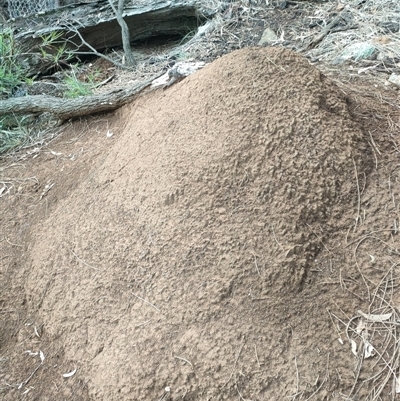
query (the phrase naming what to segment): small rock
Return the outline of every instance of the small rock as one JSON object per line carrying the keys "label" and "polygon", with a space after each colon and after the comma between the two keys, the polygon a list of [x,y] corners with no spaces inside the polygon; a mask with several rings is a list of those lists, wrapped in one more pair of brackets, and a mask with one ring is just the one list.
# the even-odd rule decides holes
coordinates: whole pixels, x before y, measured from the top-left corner
{"label": "small rock", "polygon": [[263,33],[261,38],[258,43],[259,46],[262,46],[267,45],[273,42],[278,40],[278,38],[274,31],[272,29],[268,28],[266,28]]}
{"label": "small rock", "polygon": [[400,75],[398,75],[394,73],[392,73],[389,78],[388,81],[396,86],[400,88]]}
{"label": "small rock", "polygon": [[333,60],[333,64],[341,64],[348,60],[353,60],[357,62],[361,60],[367,59],[371,59],[371,57],[376,53],[376,48],[372,45],[366,42],[357,42],[346,47],[340,54],[340,55]]}
{"label": "small rock", "polygon": [[287,6],[287,1],[285,0],[283,1],[278,4],[278,8],[282,10],[284,10]]}
{"label": "small rock", "polygon": [[373,40],[374,42],[382,45],[388,44],[393,40],[388,36],[380,36],[373,38]]}

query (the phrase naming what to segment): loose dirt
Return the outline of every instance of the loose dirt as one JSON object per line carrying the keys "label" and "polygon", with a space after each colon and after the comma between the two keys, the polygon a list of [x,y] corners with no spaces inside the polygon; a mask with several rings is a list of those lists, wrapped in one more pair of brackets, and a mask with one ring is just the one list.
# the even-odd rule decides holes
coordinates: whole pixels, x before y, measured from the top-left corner
{"label": "loose dirt", "polygon": [[[6,400],[25,398],[35,400],[263,400],[350,399],[353,395],[365,400],[378,384],[369,378],[384,368],[375,360],[359,369],[346,334],[346,324],[359,309],[373,313],[374,290],[379,289],[391,267],[391,280],[396,276],[398,207],[397,138],[390,133],[398,118],[389,103],[370,101],[343,90],[300,56],[285,49],[248,48],[222,57],[192,76],[167,89],[146,94],[108,118],[74,124],[52,151],[26,162],[30,172],[19,176],[19,188],[1,199],[5,210],[2,269],[5,291],[1,295],[2,308],[0,382]],[[390,293],[390,304],[398,304],[392,281],[380,298]],[[392,380],[383,385],[386,397],[393,393]],[[386,342],[376,334],[374,346]],[[28,353],[42,351],[45,359]],[[77,370],[70,378],[62,375]]]}

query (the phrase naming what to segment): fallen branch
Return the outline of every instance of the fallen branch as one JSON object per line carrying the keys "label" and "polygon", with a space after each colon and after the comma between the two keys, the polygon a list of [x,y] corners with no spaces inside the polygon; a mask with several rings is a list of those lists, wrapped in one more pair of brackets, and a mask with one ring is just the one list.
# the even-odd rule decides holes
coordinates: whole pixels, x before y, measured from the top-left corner
{"label": "fallen branch", "polygon": [[307,50],[311,49],[315,47],[330,33],[334,30],[336,26],[340,24],[342,21],[346,22],[346,27],[342,27],[341,30],[346,30],[351,28],[352,27],[348,26],[348,22],[344,13],[339,14],[333,18],[331,22],[327,24],[323,31],[318,35],[306,46],[305,50]]}
{"label": "fallen branch", "polygon": [[69,119],[102,112],[114,110],[118,108],[132,100],[134,96],[150,85],[153,80],[159,77],[163,73],[160,73],[147,80],[136,84],[127,89],[114,90],[103,94],[81,97],[74,99],[59,98],[45,95],[29,96],[0,100],[0,116],[15,114],[27,113],[40,114],[47,112],[52,114],[62,121],[65,121]]}

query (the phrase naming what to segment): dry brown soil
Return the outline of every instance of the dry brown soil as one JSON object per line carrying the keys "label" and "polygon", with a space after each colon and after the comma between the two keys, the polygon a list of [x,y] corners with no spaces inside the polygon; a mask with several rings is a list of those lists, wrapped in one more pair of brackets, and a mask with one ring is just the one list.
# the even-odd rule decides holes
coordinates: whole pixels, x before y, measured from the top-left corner
{"label": "dry brown soil", "polygon": [[[382,400],[393,399],[397,365],[390,359],[396,351],[383,332],[375,328],[368,337],[380,354],[365,360],[352,353],[349,338],[360,339],[352,325],[362,320],[357,311],[379,314],[389,305],[395,317],[400,298],[395,289],[399,261],[398,242],[400,180],[398,144],[399,111],[395,106],[396,94],[373,87],[348,88],[332,82],[300,56],[285,49],[248,48],[223,56],[192,76],[167,89],[150,92],[113,114],[71,123],[56,142],[20,160],[18,154],[2,163],[2,180],[7,189],[1,196],[0,390],[3,400],[263,400],[345,400],[368,399],[382,385]],[[77,370],[70,378],[62,375]],[[384,360],[394,368],[387,370]]]}

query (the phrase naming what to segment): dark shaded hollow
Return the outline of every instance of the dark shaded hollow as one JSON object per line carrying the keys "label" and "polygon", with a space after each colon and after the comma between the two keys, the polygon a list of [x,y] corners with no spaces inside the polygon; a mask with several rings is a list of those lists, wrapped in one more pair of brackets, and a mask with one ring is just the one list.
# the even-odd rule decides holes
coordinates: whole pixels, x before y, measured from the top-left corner
{"label": "dark shaded hollow", "polygon": [[[129,30],[131,43],[137,42],[152,41],[158,42],[159,45],[170,42],[173,37],[176,40],[185,38],[188,34],[195,31],[205,22],[205,18],[199,16],[195,7],[185,7],[159,10],[152,12],[136,15],[126,16],[124,19],[128,26]],[[121,47],[122,42],[121,37],[121,29],[116,19],[105,21],[104,22],[92,27],[80,29],[80,33],[87,43],[88,43],[98,51],[103,51],[110,49]],[[70,38],[75,41],[79,44],[79,39],[75,38]]]}
{"label": "dark shaded hollow", "polygon": [[153,36],[144,39],[138,40],[131,42],[132,47],[136,48],[147,47],[157,47],[165,45],[169,45],[178,44],[185,42],[188,34],[184,35],[180,34],[161,34]]}

